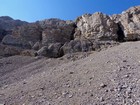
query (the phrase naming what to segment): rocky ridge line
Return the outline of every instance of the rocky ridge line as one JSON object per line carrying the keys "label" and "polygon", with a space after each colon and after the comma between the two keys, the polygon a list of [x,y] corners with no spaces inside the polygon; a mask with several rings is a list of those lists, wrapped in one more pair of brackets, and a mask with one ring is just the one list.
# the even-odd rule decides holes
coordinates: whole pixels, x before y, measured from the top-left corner
{"label": "rocky ridge line", "polygon": [[33,23],[29,23],[18,20],[13,20],[12,18],[8,17],[0,17],[0,37],[1,43],[0,48],[4,50],[0,51],[0,56],[8,56],[20,54],[24,55],[33,56],[40,56],[53,57],[55,58],[60,57],[66,54],[69,54],[77,52],[85,52],[98,50],[106,46],[112,46],[117,44],[120,42],[129,41],[140,40],[140,24],[139,26],[140,20],[140,6],[135,6],[125,11],[121,14],[109,16],[105,14],[97,12],[93,14],[86,14],[81,16],[76,19],[76,21],[66,21],[58,19],[47,19],[42,21],[38,21]]}

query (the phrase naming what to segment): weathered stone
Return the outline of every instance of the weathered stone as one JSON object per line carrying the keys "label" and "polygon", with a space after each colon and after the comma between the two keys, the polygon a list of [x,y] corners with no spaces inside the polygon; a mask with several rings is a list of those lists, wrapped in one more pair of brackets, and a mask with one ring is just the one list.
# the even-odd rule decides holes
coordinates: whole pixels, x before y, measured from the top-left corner
{"label": "weathered stone", "polygon": [[54,43],[47,46],[44,46],[38,51],[37,52],[38,55],[41,56],[51,57],[56,58],[62,56],[63,54],[62,50],[60,49],[62,46],[62,44],[58,43]]}
{"label": "weathered stone", "polygon": [[33,57],[37,55],[35,51],[33,50],[23,50],[20,54],[20,55],[27,56],[33,56]]}
{"label": "weathered stone", "polygon": [[19,47],[8,46],[0,45],[0,50],[1,48],[0,55],[1,56],[8,56],[19,55],[22,50],[23,49],[17,48]]}
{"label": "weathered stone", "polygon": [[62,26],[66,26],[66,25],[71,23],[69,22],[55,18],[50,18],[52,19],[47,19],[40,21],[35,22],[40,25],[42,29],[46,29],[46,28],[54,26],[59,26],[57,27]]}
{"label": "weathered stone", "polygon": [[117,24],[112,21],[109,16],[105,15],[106,14],[98,13],[97,11],[97,13],[90,15],[92,14],[88,14],[82,15],[83,16],[77,18],[76,23],[77,21],[77,27],[74,37],[76,39],[86,39],[94,41],[96,40],[98,41],[103,40],[101,41],[105,40],[103,41],[110,40],[117,40],[117,32],[118,28]]}
{"label": "weathered stone", "polygon": [[8,16],[1,16],[0,19],[0,28],[6,30],[6,31],[14,29],[16,27],[21,26],[29,23],[27,23],[27,22],[19,20],[15,20]]}
{"label": "weathered stone", "polygon": [[40,56],[46,56],[47,54],[47,48],[48,50],[47,46],[43,46],[40,50],[37,51],[37,55]]}
{"label": "weathered stone", "polygon": [[133,7],[127,10],[122,12],[122,14],[117,15],[113,15],[112,18],[112,20],[119,24],[124,33],[125,39],[126,40],[140,40],[140,6],[135,6],[137,7]]}
{"label": "weathered stone", "polygon": [[42,43],[41,42],[37,42],[33,45],[32,49],[37,50],[38,50],[42,47]]}
{"label": "weathered stone", "polygon": [[8,35],[3,38],[2,42],[7,45],[11,45],[27,48],[31,48],[34,44],[35,43],[38,41],[40,41],[42,39],[41,36],[41,30],[39,26],[35,24],[27,24],[29,25],[25,25],[17,28],[13,30],[12,35]]}
{"label": "weathered stone", "polygon": [[10,45],[24,48],[31,48],[31,46],[29,42],[24,39],[20,38],[22,37],[17,36],[17,37],[11,35],[7,35],[3,38],[2,43],[6,45]]}
{"label": "weathered stone", "polygon": [[64,46],[62,47],[64,54],[69,53],[82,52],[92,51],[93,50],[93,46],[92,42],[91,42],[87,40],[73,40],[69,42],[64,44]]}
{"label": "weathered stone", "polygon": [[64,44],[66,42],[70,42],[68,41],[72,40],[73,36],[74,27],[70,25],[66,25],[68,26],[54,27],[56,28],[52,27],[49,27],[44,30],[42,34],[42,43],[43,45],[47,45],[51,43],[59,43]]}
{"label": "weathered stone", "polygon": [[8,33],[9,35],[9,32],[3,29],[0,29],[0,43],[2,41],[3,37],[7,35]]}
{"label": "weathered stone", "polygon": [[47,19],[45,20],[36,22],[38,23],[43,30],[42,37],[42,43],[43,45],[47,45],[51,43],[58,43],[65,44],[63,43],[68,42],[73,39],[73,35],[75,28],[75,23],[71,21],[66,21],[58,19]]}
{"label": "weathered stone", "polygon": [[62,56],[63,56],[63,52],[60,48],[62,47],[62,44],[58,43],[53,43],[55,44],[50,44],[48,47],[47,53],[47,57],[51,57],[56,58]]}

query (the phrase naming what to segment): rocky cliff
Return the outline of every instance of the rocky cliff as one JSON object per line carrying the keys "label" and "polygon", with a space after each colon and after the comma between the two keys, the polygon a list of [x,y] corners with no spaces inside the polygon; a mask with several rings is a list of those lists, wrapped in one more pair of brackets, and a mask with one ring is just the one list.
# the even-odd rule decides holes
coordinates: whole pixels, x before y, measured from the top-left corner
{"label": "rocky cliff", "polygon": [[[76,21],[66,21],[58,19],[53,18],[35,22],[33,23],[28,23],[23,21],[17,20],[12,19],[12,18],[6,16],[2,17],[0,17],[0,37],[1,45],[3,48],[12,47],[12,49],[16,49],[13,51],[18,51],[20,55],[23,51],[25,53],[24,54],[37,56],[58,57],[62,56],[67,53],[84,52],[98,50],[105,46],[113,45],[118,43],[120,42],[129,41],[140,40],[140,6],[136,6],[129,9],[125,11],[120,14],[116,14],[111,16],[101,13],[98,12],[93,14],[85,14],[77,18]],[[4,56],[4,54],[0,52],[0,55]],[[12,54],[8,54],[11,55],[16,54],[18,53],[14,53]]]}

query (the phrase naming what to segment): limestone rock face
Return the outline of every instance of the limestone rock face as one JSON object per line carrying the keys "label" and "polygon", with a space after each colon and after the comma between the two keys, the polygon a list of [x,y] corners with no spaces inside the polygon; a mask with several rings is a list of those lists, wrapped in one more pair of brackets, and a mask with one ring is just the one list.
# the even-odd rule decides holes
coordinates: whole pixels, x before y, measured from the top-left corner
{"label": "limestone rock face", "polygon": [[31,46],[29,42],[25,40],[24,40],[20,37],[19,36],[17,37],[11,35],[7,35],[3,38],[2,43],[2,44],[6,45],[10,45],[18,47],[27,48],[31,48]]}
{"label": "limestone rock face", "polygon": [[40,21],[35,22],[41,26],[41,28],[45,29],[49,27],[56,26],[66,26],[66,24],[67,26],[66,21],[55,18],[50,18],[52,19],[47,19]]}
{"label": "limestone rock face", "polygon": [[63,26],[52,28],[54,27],[49,28],[49,27],[44,30],[42,34],[42,43],[43,45],[47,45],[51,43],[60,43],[64,44],[65,42],[69,42],[72,38],[72,36],[74,28],[68,25],[67,26]]}
{"label": "limestone rock face", "polygon": [[123,14],[117,15],[113,15],[112,18],[116,23],[119,23],[124,33],[125,39],[128,40],[140,40],[140,6],[135,6],[137,7],[133,7],[123,12],[121,13]]}
{"label": "limestone rock face", "polygon": [[21,26],[29,23],[27,23],[27,22],[19,20],[15,20],[8,16],[3,16],[1,17],[0,18],[0,28],[6,30],[11,30],[19,26]]}
{"label": "limestone rock face", "polygon": [[95,41],[96,40],[116,40],[117,38],[117,31],[118,29],[117,24],[112,21],[109,16],[105,15],[106,14],[98,13],[97,11],[97,13],[90,15],[92,14],[86,14],[82,16],[77,18],[76,23],[77,21],[77,27],[74,37],[76,39],[87,39]]}
{"label": "limestone rock face", "polygon": [[41,37],[42,32],[40,27],[38,25],[34,24],[27,24],[29,25],[24,25],[13,30],[12,35],[8,35],[3,38],[2,43],[6,44],[7,45],[13,45],[27,48],[31,48],[36,42],[41,40],[42,36]]}
{"label": "limestone rock face", "polygon": [[69,42],[73,37],[73,35],[75,27],[75,23],[71,21],[65,21],[58,19],[48,19],[46,20],[45,20],[37,22],[41,27],[43,29],[42,36],[42,44],[45,45],[51,44],[54,43],[59,43],[64,44],[65,42]]}

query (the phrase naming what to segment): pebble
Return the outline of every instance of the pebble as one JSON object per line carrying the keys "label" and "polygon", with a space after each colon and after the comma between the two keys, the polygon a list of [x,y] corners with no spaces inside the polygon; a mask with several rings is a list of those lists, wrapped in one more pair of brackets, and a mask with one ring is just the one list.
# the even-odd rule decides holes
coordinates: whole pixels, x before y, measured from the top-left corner
{"label": "pebble", "polygon": [[71,94],[70,93],[68,97],[71,98],[74,96]]}
{"label": "pebble", "polygon": [[105,88],[107,85],[103,83],[101,83],[100,86],[101,88]]}
{"label": "pebble", "polygon": [[127,60],[123,60],[123,62],[127,62]]}
{"label": "pebble", "polygon": [[73,74],[75,73],[71,71],[69,74]]}
{"label": "pebble", "polygon": [[124,78],[128,78],[130,76],[127,74],[122,77]]}
{"label": "pebble", "polygon": [[99,100],[101,101],[99,102],[101,102],[105,101],[104,100],[103,96],[102,98],[101,96]]}

